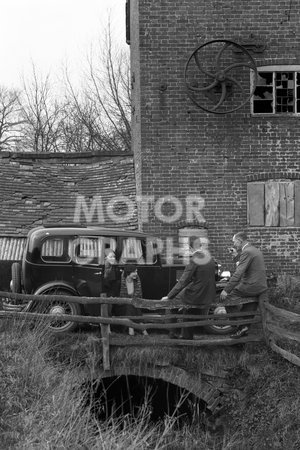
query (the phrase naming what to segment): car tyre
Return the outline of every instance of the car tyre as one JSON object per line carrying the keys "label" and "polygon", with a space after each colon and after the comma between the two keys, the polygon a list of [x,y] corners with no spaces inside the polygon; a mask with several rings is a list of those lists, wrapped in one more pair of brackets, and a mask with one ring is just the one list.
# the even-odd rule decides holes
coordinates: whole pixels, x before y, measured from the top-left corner
{"label": "car tyre", "polygon": [[[219,325],[221,326],[213,325],[208,325],[204,327],[207,332],[211,334],[221,335],[225,335],[229,334],[233,332],[234,328],[232,325]],[[220,305],[218,306],[209,308],[207,313],[208,315],[217,314],[226,314],[226,310],[225,306]]]}
{"label": "car tyre", "polygon": [[[38,304],[34,310],[46,314],[50,314],[57,315],[62,314],[77,315],[81,315],[81,310],[80,305],[76,303],[65,301],[55,301],[45,304]],[[49,328],[52,332],[57,334],[72,331],[76,329],[79,324],[75,322],[61,321],[57,318],[54,322],[49,322]],[[74,294],[66,289],[60,288],[49,288],[43,292],[39,293],[39,295],[65,295],[69,296]]]}

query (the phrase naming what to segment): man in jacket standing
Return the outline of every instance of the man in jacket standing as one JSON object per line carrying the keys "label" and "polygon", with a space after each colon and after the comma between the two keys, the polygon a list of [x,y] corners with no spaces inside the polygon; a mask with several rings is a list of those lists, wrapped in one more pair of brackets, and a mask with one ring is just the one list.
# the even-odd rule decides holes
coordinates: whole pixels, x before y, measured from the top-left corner
{"label": "man in jacket standing", "polygon": [[[200,242],[196,241],[194,243],[194,250],[189,263],[186,267],[180,279],[167,295],[161,299],[163,300],[167,300],[175,298],[180,302],[189,305],[197,306],[200,307],[196,309],[194,308],[189,310],[189,314],[200,314],[199,309],[207,310],[207,306],[214,302],[216,297],[215,274],[215,263],[209,252]],[[193,339],[194,329],[191,327],[183,329],[181,337],[185,339]],[[172,332],[172,337],[175,337]]]}
{"label": "man in jacket standing", "polygon": [[[247,234],[244,232],[238,232],[233,237],[233,245],[240,254],[239,262],[235,271],[231,277],[225,289],[221,292],[220,297],[221,300],[237,300],[238,298],[255,297],[267,290],[267,282],[265,266],[263,256],[261,251],[248,242]],[[235,334],[231,335],[232,338],[239,338],[248,334],[249,325],[240,325]],[[240,312],[256,311],[258,303],[249,303],[242,305]]]}

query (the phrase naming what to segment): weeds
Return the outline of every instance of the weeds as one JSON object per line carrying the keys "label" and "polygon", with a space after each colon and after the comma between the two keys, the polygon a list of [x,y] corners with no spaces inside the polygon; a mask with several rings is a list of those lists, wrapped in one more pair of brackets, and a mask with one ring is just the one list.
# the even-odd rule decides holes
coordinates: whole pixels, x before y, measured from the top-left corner
{"label": "weeds", "polygon": [[279,275],[277,279],[277,284],[269,289],[269,299],[271,303],[275,306],[280,307],[297,312],[300,312],[300,277],[287,274],[283,274]]}
{"label": "weeds", "polygon": [[[77,346],[80,336],[75,334],[53,339],[41,321],[32,328],[28,322],[1,321],[0,328],[0,448],[7,450],[58,450],[62,449],[95,450],[227,450],[278,448],[297,449],[300,445],[299,407],[298,390],[300,376],[298,369],[263,347],[257,347],[256,352],[203,352],[201,363],[197,363],[196,352],[171,354],[172,362],[190,365],[193,371],[212,368],[216,370],[224,365],[232,367],[232,378],[244,392],[243,398],[230,396],[226,414],[220,418],[220,431],[206,430],[200,422],[178,427],[175,418],[167,416],[159,423],[151,423],[148,401],[144,404],[135,419],[128,415],[118,419],[112,417],[103,422],[98,422],[87,400],[88,393],[78,374],[84,359],[83,348],[78,358]],[[130,353],[126,358],[141,363],[137,353]],[[71,342],[74,348],[70,357],[64,347],[71,348]],[[152,348],[146,359],[150,360],[155,357]],[[91,368],[97,367],[98,361],[90,361]],[[92,351],[88,359],[99,358]],[[164,361],[164,354],[160,351],[158,358]]]}
{"label": "weeds", "polygon": [[265,348],[261,348],[258,354],[254,354],[247,360],[248,376],[245,380],[244,391],[244,400],[233,399],[227,411],[231,422],[235,423],[236,429],[247,446],[240,448],[258,449],[300,449],[300,433],[299,400],[298,392],[300,381],[299,369]]}

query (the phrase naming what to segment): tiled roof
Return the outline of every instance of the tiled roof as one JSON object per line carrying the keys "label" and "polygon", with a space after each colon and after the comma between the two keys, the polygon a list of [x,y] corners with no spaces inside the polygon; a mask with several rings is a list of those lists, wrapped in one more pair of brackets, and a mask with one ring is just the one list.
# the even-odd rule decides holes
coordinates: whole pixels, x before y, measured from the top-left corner
{"label": "tiled roof", "polygon": [[[129,228],[137,228],[137,217],[135,203],[135,183],[133,161],[132,155],[106,156],[89,155],[77,157],[73,154],[63,155],[59,154],[45,155],[36,155],[4,153],[0,153],[0,237],[7,237],[26,236],[28,230],[43,223],[43,221],[57,223],[73,223],[76,203],[80,197],[85,202],[88,214],[84,214],[81,207],[80,221],[84,223],[89,215],[90,224],[99,224],[97,209],[92,215],[92,205],[101,207],[104,213],[101,226]],[[114,196],[126,196],[134,207],[134,212],[129,220],[125,223],[116,223],[112,215],[106,213],[106,206]],[[120,202],[117,207],[122,208]],[[114,213],[118,213],[117,208]]]}

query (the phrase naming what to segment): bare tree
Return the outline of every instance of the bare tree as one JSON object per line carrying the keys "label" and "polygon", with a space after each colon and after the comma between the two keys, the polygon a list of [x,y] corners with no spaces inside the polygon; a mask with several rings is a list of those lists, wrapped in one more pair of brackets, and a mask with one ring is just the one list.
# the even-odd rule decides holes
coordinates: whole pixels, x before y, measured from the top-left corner
{"label": "bare tree", "polygon": [[82,86],[79,90],[74,88],[66,70],[65,96],[62,91],[56,92],[49,74],[43,78],[38,72],[32,63],[32,75],[30,79],[23,80],[23,90],[18,98],[20,127],[16,150],[39,152],[68,152],[99,151],[115,153],[131,151],[131,125],[130,72],[129,53],[119,50],[113,42],[109,22],[104,41],[97,51],[88,58],[87,70],[82,81]]}
{"label": "bare tree", "polygon": [[38,76],[35,68],[33,64],[32,69],[32,79],[28,81],[23,80],[23,92],[20,98],[21,115],[24,121],[22,145],[24,146],[24,149],[39,152],[52,152],[61,151],[60,147],[61,143],[62,129],[62,125],[65,115],[65,110],[64,105],[59,102],[55,97],[51,88],[50,78],[49,74],[43,78]]}
{"label": "bare tree", "polygon": [[14,149],[18,142],[20,138],[21,126],[23,122],[20,118],[19,97],[19,93],[15,90],[8,89],[4,87],[0,87],[0,151]]}
{"label": "bare tree", "polygon": [[76,96],[76,100],[68,100],[65,104],[65,116],[62,122],[62,139],[64,150],[67,152],[86,152],[94,150],[94,143],[89,124],[91,120],[88,108],[89,105],[84,105],[78,101],[78,96]]}
{"label": "bare tree", "polygon": [[84,127],[89,139],[85,139],[85,149],[90,150],[97,150],[113,152],[129,152],[131,149],[131,123],[130,70],[129,54],[116,48],[113,44],[111,33],[110,24],[108,26],[104,41],[96,55],[93,52],[88,59],[88,70],[84,78],[84,86],[80,95],[76,92],[67,73],[66,78],[69,93],[73,107],[76,110],[77,118]]}

